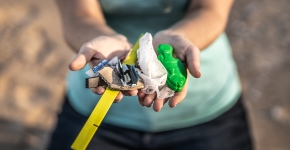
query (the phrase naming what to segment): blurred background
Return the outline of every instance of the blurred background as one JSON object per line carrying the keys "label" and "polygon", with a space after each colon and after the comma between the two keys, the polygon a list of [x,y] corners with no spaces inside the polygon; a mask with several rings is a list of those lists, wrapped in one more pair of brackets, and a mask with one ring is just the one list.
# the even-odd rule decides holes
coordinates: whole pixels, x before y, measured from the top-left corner
{"label": "blurred background", "polygon": [[[56,122],[56,115],[60,110],[65,87],[65,78],[68,64],[73,54],[63,41],[60,18],[54,1],[22,0],[0,0],[0,123],[0,150],[42,150],[47,146],[50,135]],[[244,102],[249,113],[251,129],[255,144],[256,150],[290,150],[290,0],[236,0],[231,12],[229,22],[226,30],[233,48],[233,54],[237,63],[243,87]]]}

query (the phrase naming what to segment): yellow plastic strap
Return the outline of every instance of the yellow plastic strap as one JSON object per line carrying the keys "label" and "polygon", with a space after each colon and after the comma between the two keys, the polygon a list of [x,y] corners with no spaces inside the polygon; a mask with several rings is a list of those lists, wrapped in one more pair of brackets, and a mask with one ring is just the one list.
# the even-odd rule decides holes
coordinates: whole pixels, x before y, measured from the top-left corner
{"label": "yellow plastic strap", "polygon": [[112,104],[119,92],[119,91],[107,88],[105,92],[103,94],[101,98],[83,127],[81,131],[75,140],[71,147],[72,149],[77,150],[85,150],[87,146],[97,130],[106,114]]}
{"label": "yellow plastic strap", "polygon": [[136,64],[137,60],[137,51],[139,47],[139,42],[140,38],[144,35],[142,34],[137,41],[130,52],[126,58],[123,62],[123,64],[134,65]]}
{"label": "yellow plastic strap", "polygon": [[[101,98],[92,112],[82,129],[72,145],[71,148],[75,150],[85,150],[89,143],[92,138],[100,125],[102,121],[119,92],[118,90],[113,90],[109,88],[107,88],[105,92],[103,94]],[[124,61],[123,64],[135,65],[137,60],[137,51],[139,47],[139,40],[143,34],[142,34],[137,41],[131,51],[127,57]]]}

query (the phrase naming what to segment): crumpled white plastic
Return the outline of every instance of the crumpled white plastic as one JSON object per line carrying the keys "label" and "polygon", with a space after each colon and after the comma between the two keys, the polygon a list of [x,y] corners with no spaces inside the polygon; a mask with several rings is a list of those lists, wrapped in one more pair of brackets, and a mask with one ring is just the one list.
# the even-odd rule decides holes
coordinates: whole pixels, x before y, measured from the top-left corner
{"label": "crumpled white plastic", "polygon": [[111,68],[115,68],[116,64],[119,63],[119,59],[116,55],[114,58],[109,61],[107,65],[111,67]]}
{"label": "crumpled white plastic", "polygon": [[157,56],[154,50],[152,42],[152,37],[150,33],[146,33],[140,38],[139,43],[139,48],[137,51],[138,64],[142,72],[138,72],[138,75],[143,79],[145,87],[141,90],[145,93],[148,94],[153,94],[155,91],[157,94],[157,98],[161,99],[173,96],[174,93],[175,92],[166,86],[167,72],[163,65],[162,64],[157,58]]}

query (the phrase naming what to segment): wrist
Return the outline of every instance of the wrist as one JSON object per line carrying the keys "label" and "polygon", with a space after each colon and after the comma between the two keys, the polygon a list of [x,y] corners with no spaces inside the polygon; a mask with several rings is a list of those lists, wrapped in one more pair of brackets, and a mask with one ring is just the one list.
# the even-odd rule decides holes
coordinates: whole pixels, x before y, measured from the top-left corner
{"label": "wrist", "polygon": [[156,49],[158,45],[164,43],[170,44],[172,45],[176,45],[176,42],[181,40],[182,39],[186,39],[183,33],[175,30],[169,29],[165,29],[167,30],[162,30],[158,32],[154,35],[153,44]]}
{"label": "wrist", "polygon": [[185,37],[185,32],[182,30],[171,28],[168,29],[160,31],[162,34],[170,36],[181,36]]}
{"label": "wrist", "polygon": [[118,39],[124,41],[128,41],[127,37],[121,34],[117,33],[110,35],[110,37]]}

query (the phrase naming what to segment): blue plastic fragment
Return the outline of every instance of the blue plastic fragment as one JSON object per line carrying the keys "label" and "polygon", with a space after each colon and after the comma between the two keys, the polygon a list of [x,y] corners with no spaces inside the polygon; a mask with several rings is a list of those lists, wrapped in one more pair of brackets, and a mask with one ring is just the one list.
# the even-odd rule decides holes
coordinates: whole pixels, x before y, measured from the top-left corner
{"label": "blue plastic fragment", "polygon": [[96,66],[92,68],[93,72],[96,73],[101,69],[107,64],[108,64],[109,61],[108,60],[104,60],[101,62]]}
{"label": "blue plastic fragment", "polygon": [[134,65],[131,66],[131,67],[136,80],[137,82],[138,80],[138,74]]}

